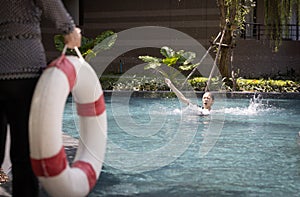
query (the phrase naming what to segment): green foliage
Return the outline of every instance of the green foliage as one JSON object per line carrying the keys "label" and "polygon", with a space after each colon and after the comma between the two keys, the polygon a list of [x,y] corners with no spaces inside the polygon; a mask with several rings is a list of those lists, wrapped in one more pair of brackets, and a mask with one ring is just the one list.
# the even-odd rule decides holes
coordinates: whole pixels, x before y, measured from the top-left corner
{"label": "green foliage", "polygon": [[101,76],[100,79],[99,78],[102,88],[102,89],[107,90],[113,90],[118,80],[118,78],[117,77],[105,76]]}
{"label": "green foliage", "polygon": [[160,51],[163,56],[167,58],[171,58],[175,56],[176,56],[176,54],[174,50],[168,47],[164,46],[165,47],[162,47]]}
{"label": "green foliage", "polygon": [[120,91],[162,91],[169,90],[169,87],[167,86],[162,78],[155,78],[151,77],[151,78],[145,76],[141,77],[136,76],[132,76],[132,77],[119,80],[120,79],[116,78],[101,77],[100,80],[103,89],[109,90]]}
{"label": "green foliage", "polygon": [[[262,92],[300,92],[300,84],[296,82],[289,80],[274,80],[268,79],[270,80],[262,79],[248,79],[239,78],[237,81],[238,91]],[[197,77],[190,80],[189,81],[196,91],[197,90],[204,91],[208,79],[203,77]],[[218,87],[218,79],[212,79],[212,85]],[[227,85],[224,82],[223,86],[227,91],[231,91],[231,87]]]}
{"label": "green foliage", "polygon": [[139,59],[143,60],[144,62],[148,63],[145,67],[144,69],[146,70],[149,69],[155,69],[160,66],[161,66],[162,59],[150,56],[139,56]]}
{"label": "green foliage", "polygon": [[[204,77],[195,77],[195,78],[188,80],[191,85],[194,89],[194,90],[199,91],[205,91],[208,82],[208,78]],[[210,86],[210,90],[219,90],[222,84],[220,84],[221,80],[217,77],[213,77],[215,78],[211,78]]]}
{"label": "green foliage", "polygon": [[[300,8],[299,0],[264,0],[265,5],[265,24],[269,27],[267,28],[266,29],[267,33],[272,41],[273,47],[275,52],[277,52],[279,47],[281,43],[283,32],[288,33],[289,30],[287,25],[290,23],[293,8],[299,12]],[[298,17],[297,21],[299,26],[300,22],[300,16],[299,14],[295,17]]]}
{"label": "green foliage", "polygon": [[255,4],[255,0],[217,0],[217,4],[219,8],[220,12],[221,20],[221,28],[224,28],[224,25],[229,23],[230,25],[233,29],[232,30],[240,29],[244,29],[244,25],[246,21],[245,18],[248,13],[256,6]]}
{"label": "green foliage", "polygon": [[190,83],[192,87],[195,87],[193,88],[197,91],[204,91],[207,84],[208,78],[202,77],[196,77],[194,78],[189,80]]}
{"label": "green foliage", "polygon": [[300,90],[300,84],[290,80],[274,80],[268,79],[270,80],[260,79],[244,79],[241,78],[237,79],[237,84],[239,88],[240,91],[249,91],[268,92],[299,92]]}
{"label": "green foliage", "polygon": [[[103,89],[108,90],[125,91],[123,90],[134,91],[169,91],[169,87],[165,83],[162,78],[150,78],[145,76],[141,77],[134,76],[125,80],[118,80],[118,78],[104,77],[99,78]],[[289,80],[276,80],[254,79],[248,79],[239,78],[237,81],[238,91],[255,92],[300,92],[300,84],[296,82]],[[208,78],[202,77],[196,77],[189,80],[189,82],[195,91],[204,91],[208,80]],[[211,86],[216,88],[220,87],[218,78],[212,78]],[[231,87],[224,84],[226,90],[231,92]]]}
{"label": "green foliage", "polygon": [[225,5],[223,9],[225,9],[225,20],[229,21],[231,24],[232,25],[238,27],[238,29],[244,29],[244,25],[246,21],[245,18],[248,13],[256,6],[254,0],[224,0],[224,5]]}
{"label": "green foliage", "polygon": [[[117,34],[112,31],[108,30],[103,32],[94,39],[82,36],[81,45],[81,47],[79,47],[80,53],[81,51],[82,56],[86,58],[86,60],[89,60],[97,55],[101,51],[110,49],[114,44],[117,38]],[[65,45],[64,43],[64,39],[63,35],[56,35],[55,34],[54,39],[55,46],[58,51],[62,51]],[[77,54],[73,51],[68,49],[67,53],[75,55]]]}
{"label": "green foliage", "polygon": [[[200,64],[196,63],[198,64],[193,64],[192,61],[196,58],[196,54],[193,52],[185,52],[184,50],[174,51],[172,48],[165,46],[160,49],[160,52],[164,58],[163,59],[161,58],[149,56],[139,56],[139,60],[140,59],[145,62],[148,63],[145,67],[145,70],[150,69],[154,69],[158,70],[159,67],[163,64],[164,64],[168,66],[179,66],[179,69],[184,70],[190,70],[194,68]],[[167,73],[161,73],[166,77],[167,77]],[[161,72],[163,71],[158,71]]]}

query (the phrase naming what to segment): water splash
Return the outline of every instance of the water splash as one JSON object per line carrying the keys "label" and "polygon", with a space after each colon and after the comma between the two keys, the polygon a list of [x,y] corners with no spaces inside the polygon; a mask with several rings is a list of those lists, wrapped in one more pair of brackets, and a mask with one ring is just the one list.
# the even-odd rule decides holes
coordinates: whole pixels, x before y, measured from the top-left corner
{"label": "water splash", "polygon": [[265,105],[266,104],[262,102],[264,101],[262,95],[260,94],[254,94],[252,98],[251,97],[250,102],[248,108],[248,109],[256,111],[266,107]]}
{"label": "water splash", "polygon": [[245,116],[254,115],[261,115],[267,112],[275,109],[273,106],[269,105],[269,104],[268,100],[262,98],[264,97],[260,94],[255,93],[252,98],[250,98],[248,107],[241,108],[241,107],[230,108],[226,108],[225,111],[226,114],[239,115],[247,115]]}

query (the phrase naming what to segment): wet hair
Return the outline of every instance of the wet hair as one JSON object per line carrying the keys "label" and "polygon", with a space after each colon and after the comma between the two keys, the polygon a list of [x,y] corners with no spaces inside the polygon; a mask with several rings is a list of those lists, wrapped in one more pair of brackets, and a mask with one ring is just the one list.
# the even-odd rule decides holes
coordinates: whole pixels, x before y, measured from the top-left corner
{"label": "wet hair", "polygon": [[206,92],[205,91],[203,95],[206,93],[210,94],[210,96],[214,102],[214,98],[215,99],[213,94],[211,93],[213,92],[207,91]]}

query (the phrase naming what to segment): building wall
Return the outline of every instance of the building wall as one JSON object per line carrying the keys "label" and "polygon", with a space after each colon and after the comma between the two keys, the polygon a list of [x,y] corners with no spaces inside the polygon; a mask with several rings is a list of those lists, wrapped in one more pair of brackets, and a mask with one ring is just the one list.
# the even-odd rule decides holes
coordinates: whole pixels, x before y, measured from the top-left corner
{"label": "building wall", "polygon": [[[82,4],[83,8],[83,19],[81,27],[84,36],[93,38],[105,30],[112,30],[116,32],[135,27],[144,26],[162,26],[176,29],[188,34],[199,41],[203,46],[208,47],[210,38],[218,33],[218,26],[219,22],[218,17],[218,9],[216,8],[215,1],[205,0],[154,0],[150,1],[142,0],[116,0],[104,1],[84,0]],[[55,33],[52,25],[46,21],[43,24],[43,28],[44,32],[43,36],[47,51],[47,56],[51,59],[57,55],[54,46],[52,37]],[[71,8],[71,14],[75,9],[75,14],[77,12],[73,4],[66,7]],[[64,0],[65,4],[70,0]]]}
{"label": "building wall", "polygon": [[[260,32],[260,40],[254,39],[249,39],[245,40],[241,39],[237,41],[237,46],[234,50],[234,62],[235,70],[239,72],[239,76],[244,77],[250,77],[254,78],[265,77],[277,77],[285,75],[295,75],[300,76],[300,41],[287,40],[283,40],[279,48],[279,52],[273,52],[273,49],[269,46],[271,46],[270,41],[263,35],[267,34],[263,28]],[[256,0],[256,17],[255,19],[256,23],[263,24],[265,23],[264,14],[265,7],[264,6],[264,0]]]}
{"label": "building wall", "polygon": [[189,35],[198,40],[205,45],[209,45],[208,38],[217,33],[218,29],[217,28],[219,23],[218,18],[218,12],[214,1],[204,0],[153,0],[149,1],[143,0],[118,0],[102,1],[102,2],[91,0],[84,0],[84,18],[83,25],[85,34],[89,36],[95,36],[96,34],[108,29],[117,32],[134,27],[145,26],[162,26],[176,29],[189,34]]}
{"label": "building wall", "polygon": [[[91,0],[84,0],[84,19],[83,24],[84,34],[89,37],[94,37],[102,32],[106,30],[112,30],[116,32],[136,27],[147,26],[161,26],[175,29],[187,34],[201,43],[204,47],[208,48],[210,38],[218,33],[218,26],[219,22],[218,15],[218,10],[214,1],[206,0],[154,0],[150,1],[142,0],[116,0],[104,1],[101,3]],[[129,52],[115,59],[112,63],[106,70],[108,72],[120,72],[119,65],[121,61],[123,66],[123,71],[127,70],[133,66],[142,63],[137,57],[142,54],[155,55],[159,55],[159,50],[148,48]]]}
{"label": "building wall", "polygon": [[265,40],[240,40],[237,42],[237,46],[234,50],[234,59],[233,63],[235,72],[239,71],[239,76],[242,77],[252,78],[267,77],[275,77],[292,75],[296,75],[300,76],[300,41],[282,41],[282,45],[280,47],[278,52],[274,52],[270,46],[269,41]]}
{"label": "building wall", "polygon": [[[93,38],[105,30],[112,30],[116,32],[135,27],[146,26],[162,26],[176,29],[189,35],[200,42],[207,50],[213,37],[217,35],[219,31],[219,16],[216,1],[206,0],[112,0],[108,1],[82,0],[80,4],[80,10],[83,10],[82,15],[81,27],[84,36]],[[234,66],[235,70],[239,70],[240,76],[251,77],[259,77],[268,75],[276,75],[276,73],[284,73],[288,70],[295,70],[296,74],[299,74],[300,60],[299,56],[300,52],[299,41],[284,41],[278,53],[273,53],[266,40],[239,40],[234,51]],[[140,63],[137,57],[142,51],[131,51],[114,60],[111,65],[107,68],[107,72],[118,72],[120,61],[124,63],[123,72],[136,64]],[[54,46],[53,39],[55,32],[50,24],[45,22],[42,29],[46,32],[42,35],[45,43],[48,60],[51,60],[59,55]],[[263,4],[263,0],[257,0],[257,15],[256,22],[263,23],[264,11]],[[157,54],[157,50],[151,49],[144,49],[143,53]],[[76,11],[73,4],[71,8]]]}

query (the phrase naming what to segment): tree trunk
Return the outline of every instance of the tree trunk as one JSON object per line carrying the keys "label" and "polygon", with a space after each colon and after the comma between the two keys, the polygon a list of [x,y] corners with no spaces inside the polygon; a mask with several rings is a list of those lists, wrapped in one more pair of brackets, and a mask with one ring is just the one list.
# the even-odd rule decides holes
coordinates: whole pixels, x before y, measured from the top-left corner
{"label": "tree trunk", "polygon": [[232,34],[231,30],[228,30],[228,28],[225,32],[224,38],[221,49],[219,60],[218,59],[219,70],[223,78],[224,77],[230,78],[230,60],[231,50]]}
{"label": "tree trunk", "polygon": [[[236,8],[234,4],[233,3],[229,9],[225,4],[225,0],[217,0],[217,4],[219,9],[220,15],[220,28],[222,32],[226,27],[224,38],[222,45],[219,58],[218,56],[218,64],[219,70],[223,78],[224,77],[225,77],[229,78],[231,73],[229,65],[230,65],[231,43],[232,45],[232,33],[231,24],[234,20],[236,13]],[[226,19],[226,15],[228,8],[230,11],[230,16]],[[225,46],[223,46],[223,45],[227,45]]]}

